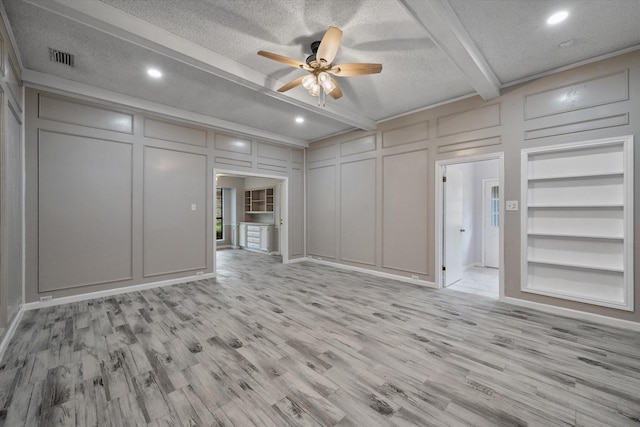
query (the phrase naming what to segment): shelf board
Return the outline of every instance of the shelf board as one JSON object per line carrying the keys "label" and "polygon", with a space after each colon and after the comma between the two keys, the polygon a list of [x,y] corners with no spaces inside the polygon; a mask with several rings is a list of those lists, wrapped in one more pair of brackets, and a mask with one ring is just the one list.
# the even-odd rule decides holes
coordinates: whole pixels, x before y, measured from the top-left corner
{"label": "shelf board", "polygon": [[618,176],[622,177],[625,173],[622,171],[610,171],[612,172],[594,173],[568,174],[564,174],[552,175],[537,177],[530,177],[526,179],[529,181],[534,181],[557,180],[566,180],[586,178],[614,177]]}
{"label": "shelf board", "polygon": [[600,271],[612,272],[617,273],[624,273],[624,269],[618,267],[598,266],[566,262],[561,262],[549,260],[544,260],[528,259],[528,263],[541,264],[553,266],[584,269]]}
{"label": "shelf board", "polygon": [[534,209],[592,209],[615,208],[622,208],[625,206],[622,204],[617,203],[613,204],[607,204],[575,205],[562,205],[556,204],[550,205],[539,204],[531,205],[527,205],[527,208]]}
{"label": "shelf board", "polygon": [[275,212],[271,211],[245,211],[246,214],[272,214]]}
{"label": "shelf board", "polygon": [[623,236],[615,236],[593,235],[583,234],[561,233],[539,232],[534,232],[528,231],[527,234],[529,236],[556,237],[561,238],[567,238],[590,239],[613,240],[617,240],[621,241],[625,240]]}

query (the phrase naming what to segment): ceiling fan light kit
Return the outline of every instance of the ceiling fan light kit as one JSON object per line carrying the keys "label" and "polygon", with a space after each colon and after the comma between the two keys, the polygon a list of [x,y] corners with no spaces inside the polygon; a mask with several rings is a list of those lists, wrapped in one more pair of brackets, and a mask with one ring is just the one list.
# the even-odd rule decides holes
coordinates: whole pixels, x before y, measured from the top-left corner
{"label": "ceiling fan light kit", "polygon": [[339,99],[343,94],[338,84],[331,74],[342,77],[380,73],[382,69],[382,64],[360,63],[349,63],[337,65],[333,65],[333,61],[340,46],[342,31],[335,27],[329,26],[321,41],[316,41],[311,44],[312,54],[306,58],[306,63],[281,55],[264,51],[258,51],[258,55],[283,63],[287,65],[305,70],[312,74],[295,79],[279,88],[277,92],[284,92],[300,85],[307,90],[310,95],[318,97],[318,105],[325,106],[325,94],[329,94],[333,99]]}

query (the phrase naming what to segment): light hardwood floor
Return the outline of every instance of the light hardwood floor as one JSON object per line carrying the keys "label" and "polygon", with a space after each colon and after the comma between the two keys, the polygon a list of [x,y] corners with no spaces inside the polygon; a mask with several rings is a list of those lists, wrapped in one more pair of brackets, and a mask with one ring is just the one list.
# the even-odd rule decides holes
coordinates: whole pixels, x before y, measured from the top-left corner
{"label": "light hardwood floor", "polygon": [[219,252],[218,278],[26,312],[0,367],[0,426],[66,425],[241,426],[391,426],[461,426],[540,425],[626,426],[640,423],[640,334],[518,308],[475,295],[435,290],[309,263],[283,265],[267,255],[231,250]]}

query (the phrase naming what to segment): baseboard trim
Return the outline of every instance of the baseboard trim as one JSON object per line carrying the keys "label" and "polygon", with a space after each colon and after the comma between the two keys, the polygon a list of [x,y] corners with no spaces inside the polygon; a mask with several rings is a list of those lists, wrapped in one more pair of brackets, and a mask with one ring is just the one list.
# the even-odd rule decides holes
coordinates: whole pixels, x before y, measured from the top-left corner
{"label": "baseboard trim", "polygon": [[528,308],[534,309],[551,314],[573,318],[573,319],[589,321],[603,325],[616,327],[640,332],[640,323],[624,320],[587,312],[544,304],[510,297],[504,297],[501,301],[510,304]]}
{"label": "baseboard trim", "polygon": [[2,361],[6,350],[12,338],[15,333],[20,322],[23,316],[24,311],[24,307],[22,305],[14,317],[11,323],[8,327],[0,343],[0,361]]}
{"label": "baseboard trim", "polygon": [[329,266],[341,269],[359,272],[385,278],[399,281],[425,287],[437,289],[436,283],[417,279],[412,279],[404,276],[383,272],[334,262],[313,258],[307,257],[305,258],[299,258],[294,260],[290,260],[290,262],[298,262],[307,261]]}
{"label": "baseboard trim", "polygon": [[190,276],[174,279],[124,287],[113,289],[93,292],[70,296],[55,298],[49,301],[41,302],[39,301],[35,302],[25,303],[22,307],[25,311],[30,310],[87,300],[97,298],[122,294],[149,289],[202,280],[216,277],[215,272],[194,276]]}

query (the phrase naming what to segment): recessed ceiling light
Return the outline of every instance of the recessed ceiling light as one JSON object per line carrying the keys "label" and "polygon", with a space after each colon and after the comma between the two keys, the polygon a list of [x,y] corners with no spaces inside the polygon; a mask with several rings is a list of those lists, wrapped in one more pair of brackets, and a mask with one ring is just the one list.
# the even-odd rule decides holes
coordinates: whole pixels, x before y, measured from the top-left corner
{"label": "recessed ceiling light", "polygon": [[566,11],[560,11],[551,15],[547,20],[547,24],[552,25],[558,24],[559,23],[563,21],[567,18],[569,13]]}
{"label": "recessed ceiling light", "polygon": [[154,68],[151,68],[147,69],[147,74],[152,77],[154,78],[158,78],[162,77],[162,74],[158,69]]}
{"label": "recessed ceiling light", "polygon": [[299,116],[300,117],[297,117],[295,118],[295,122],[300,124],[304,122],[304,118]]}

